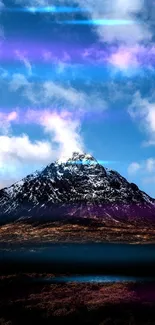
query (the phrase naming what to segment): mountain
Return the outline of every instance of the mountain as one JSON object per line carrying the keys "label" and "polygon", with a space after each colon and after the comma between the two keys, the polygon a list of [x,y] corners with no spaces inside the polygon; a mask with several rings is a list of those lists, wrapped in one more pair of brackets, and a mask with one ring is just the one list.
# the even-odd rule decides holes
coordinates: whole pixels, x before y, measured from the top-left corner
{"label": "mountain", "polygon": [[0,222],[3,224],[14,221],[22,221],[32,223],[43,223],[56,221],[76,223],[88,223],[90,219],[95,223],[124,223],[140,225],[155,225],[155,200],[142,191],[134,184],[129,182],[116,171],[105,168],[97,162],[95,158],[88,154],[83,154],[74,152],[71,158],[65,161],[57,161],[49,165],[41,171],[28,176],[9,187],[0,190]]}

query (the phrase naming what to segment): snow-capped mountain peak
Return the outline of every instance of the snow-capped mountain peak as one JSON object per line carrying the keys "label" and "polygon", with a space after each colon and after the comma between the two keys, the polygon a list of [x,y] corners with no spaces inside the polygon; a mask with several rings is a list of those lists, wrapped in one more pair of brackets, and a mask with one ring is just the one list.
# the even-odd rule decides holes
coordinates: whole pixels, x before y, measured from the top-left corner
{"label": "snow-capped mountain peak", "polygon": [[65,157],[65,156],[62,158],[58,160],[57,159],[57,163],[62,164],[60,163],[73,164],[96,164],[98,163],[96,159],[90,154],[85,153],[73,152],[71,157]]}
{"label": "snow-capped mountain peak", "polygon": [[7,188],[0,190],[0,222],[6,222],[13,220],[17,220],[23,217],[33,221],[40,220],[43,222],[57,220],[65,220],[69,218],[79,219],[86,218],[96,218],[106,222],[110,220],[114,220],[118,222],[123,222],[143,224],[152,222],[155,223],[155,200],[150,197],[139,189],[135,184],[129,182],[117,172],[106,168],[99,164],[95,158],[90,154],[74,152],[71,157],[62,162],[58,161],[49,165],[42,170],[26,177],[21,181],[14,184]]}

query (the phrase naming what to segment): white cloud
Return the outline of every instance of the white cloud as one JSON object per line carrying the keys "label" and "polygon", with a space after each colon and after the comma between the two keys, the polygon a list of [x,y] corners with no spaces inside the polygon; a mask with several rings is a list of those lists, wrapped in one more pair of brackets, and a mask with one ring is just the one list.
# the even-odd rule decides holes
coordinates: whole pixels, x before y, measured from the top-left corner
{"label": "white cloud", "polygon": [[147,158],[146,165],[146,170],[149,172],[155,172],[155,159],[151,158],[149,158],[148,160]]}
{"label": "white cloud", "polygon": [[4,160],[6,164],[6,161],[11,162],[12,159],[24,163],[38,162],[38,161],[42,163],[47,161],[51,156],[52,152],[50,143],[44,141],[39,141],[31,142],[31,141],[28,136],[24,134],[24,135],[16,137],[17,136],[1,136],[0,139],[1,146],[0,147],[0,155],[1,169],[3,164],[4,167]]}
{"label": "white cloud", "polygon": [[45,62],[49,62],[56,65],[55,66],[55,67],[58,74],[64,73],[65,69],[70,68],[68,67],[72,67],[73,66],[69,63],[71,58],[70,57],[64,50],[64,52],[62,57],[61,60],[50,51],[44,50],[43,49],[42,54],[43,59]]}
{"label": "white cloud", "polygon": [[17,73],[13,74],[13,75],[9,85],[10,86],[10,90],[13,91],[18,91],[19,89],[25,87],[23,88],[27,87],[27,88],[31,86],[31,85],[27,79],[24,75],[19,73]]}
{"label": "white cloud", "polygon": [[148,134],[150,139],[149,139],[148,143],[145,143],[145,145],[153,145],[155,141],[155,104],[151,99],[147,98],[142,98],[140,93],[138,92],[137,91],[133,97],[133,100],[131,104],[128,109],[128,111],[130,115],[134,120],[138,121],[143,128]]}
{"label": "white cloud", "polygon": [[[42,6],[57,5],[55,6],[64,5],[72,6],[77,3],[81,8],[88,8],[90,11],[84,13],[87,14],[88,18],[93,20],[100,19],[115,19],[136,20],[136,15],[141,14],[143,18],[146,11],[145,4],[144,0],[97,0],[59,0],[50,2],[45,0],[16,0],[16,3],[20,3],[24,6]],[[146,41],[150,40],[152,36],[151,31],[149,27],[149,22],[138,23],[138,21],[133,24],[128,26],[123,25],[119,26],[101,26],[97,25],[93,28],[97,33],[101,41],[112,43],[116,40],[125,44],[133,44],[138,43],[142,41]]]}
{"label": "white cloud", "polygon": [[18,120],[18,113],[15,111],[13,111],[9,113],[0,112],[0,133],[3,134],[8,134],[10,132],[11,128],[11,123]]}
{"label": "white cloud", "polygon": [[77,90],[71,86],[67,87],[58,83],[55,83],[51,81],[47,81],[49,82],[45,82],[43,86],[43,90],[42,99],[48,103],[50,99],[54,103],[55,107],[67,108],[67,109],[72,111],[76,109],[76,113],[83,114],[93,110],[100,111],[107,109],[107,104],[102,95],[102,94],[95,90],[90,93],[87,93],[81,90]]}
{"label": "white cloud", "polygon": [[18,74],[13,74],[12,79],[9,85],[11,91],[17,91],[20,89],[22,94],[30,103],[40,105],[45,105],[63,110],[66,109],[72,111],[76,109],[76,113],[83,114],[88,111],[94,110],[102,111],[107,109],[107,104],[103,97],[102,93],[100,93],[95,89],[90,93],[85,92],[82,90],[78,90],[70,86],[70,84],[66,85],[59,82],[56,83],[52,81],[45,81],[44,83],[38,84],[34,81],[29,81],[24,75],[17,73]]}
{"label": "white cloud", "polygon": [[[90,8],[89,17],[94,20],[99,19],[114,19],[118,19],[132,20],[136,19],[136,14],[143,14],[145,11],[144,0],[114,0],[116,1],[110,0],[106,1],[100,0],[74,0],[74,3],[78,3],[82,8]],[[96,30],[101,41],[112,43],[116,40],[125,44],[133,44],[141,42],[141,41],[150,40],[152,35],[149,29],[149,25],[145,23],[140,24],[135,22],[133,25],[127,26],[123,25],[119,26],[95,26]],[[70,2],[68,0],[68,5]]]}
{"label": "white cloud", "polygon": [[117,73],[117,71],[120,71],[124,73],[125,75],[130,76],[131,76],[137,73],[137,72],[140,73],[140,70],[138,69],[140,66],[140,64],[137,58],[137,56],[139,48],[138,46],[133,47],[129,47],[119,46],[119,48],[113,53],[108,57],[107,61],[112,65],[113,69],[112,68],[112,73]]}
{"label": "white cloud", "polygon": [[7,70],[1,67],[0,68],[0,78],[4,79],[4,78],[8,77],[9,74]]}
{"label": "white cloud", "polygon": [[134,162],[130,164],[128,168],[128,173],[131,174],[136,174],[137,172],[141,167],[141,165],[139,163],[135,162]]}
{"label": "white cloud", "polygon": [[[80,121],[73,118],[72,114],[66,111],[60,113],[47,111],[40,111],[28,110],[22,118],[22,121],[31,125],[36,124],[41,126],[45,134],[49,135],[51,140],[45,141],[46,140],[39,141],[37,140],[33,141],[25,134],[19,136],[7,135],[0,135],[0,186],[10,185],[12,181],[18,180],[34,170],[39,168],[44,165],[45,166],[49,163],[57,159],[68,159],[75,150],[81,152],[84,150],[84,146],[82,138],[80,134]],[[7,115],[7,121],[10,123],[16,119],[16,112],[12,112]],[[20,123],[20,117],[17,122]],[[4,122],[4,115],[3,120]]]}
{"label": "white cloud", "polygon": [[50,143],[46,141],[31,141],[27,135],[23,135],[19,136],[0,136],[0,188],[11,185],[14,182],[27,175],[27,173],[31,172],[37,168],[35,167],[41,166],[51,161],[55,154]]}
{"label": "white cloud", "polygon": [[23,62],[27,70],[29,76],[33,75],[32,74],[32,66],[30,62],[26,56],[22,53],[20,51],[16,50],[15,53],[18,59],[22,62]]}
{"label": "white cloud", "polygon": [[4,2],[1,0],[0,1],[0,10],[2,10],[5,6],[4,7]]}
{"label": "white cloud", "polygon": [[12,92],[16,92],[16,91],[20,90],[21,92],[19,96],[21,96],[21,95],[25,98],[31,103],[36,105],[39,104],[43,103],[44,98],[43,95],[44,95],[41,91],[41,90],[37,88],[35,83],[28,80],[25,75],[18,73],[16,73],[12,75],[12,78],[10,82],[9,83],[9,87]]}
{"label": "white cloud", "polygon": [[151,44],[143,45],[137,44],[133,46],[128,46],[120,45],[115,49],[113,49],[113,51],[107,59],[107,62],[111,64],[113,68],[113,70],[119,70],[123,72],[128,75],[130,74],[131,75],[136,74],[144,76],[144,66],[150,73],[154,72],[154,64],[152,58],[153,58],[155,53],[155,49],[154,45],[150,43]]}
{"label": "white cloud", "polygon": [[26,115],[26,119],[28,123],[36,123],[42,126],[44,130],[44,132],[50,134],[52,143],[56,143],[58,146],[58,153],[59,159],[63,157],[70,157],[74,150],[80,152],[84,150],[84,144],[82,138],[80,134],[81,125],[80,120],[73,118],[73,116],[70,112],[66,111],[62,111],[62,112],[58,114],[57,112],[44,111],[38,112],[40,111],[29,110]]}
{"label": "white cloud", "polygon": [[130,181],[135,182],[135,179],[142,182],[145,187],[148,184],[154,184],[155,182],[155,158],[149,158],[145,160],[140,162],[134,162],[129,165],[128,169],[128,173],[130,180]]}
{"label": "white cloud", "polygon": [[46,115],[41,118],[41,123],[45,129],[46,132],[50,133],[50,132],[54,133],[54,137],[52,139],[54,142],[59,143],[60,147],[60,155],[59,159],[65,158],[69,158],[74,151],[78,151],[79,152],[83,151],[84,147],[84,145],[80,135],[80,121],[76,120],[73,119],[72,115],[68,114],[68,112],[64,112],[59,115],[56,113],[52,114],[50,113],[44,114]]}
{"label": "white cloud", "polygon": [[139,175],[144,176],[141,178],[145,181],[147,179],[151,179],[153,177],[154,179],[155,169],[155,158],[151,158],[153,157],[146,159],[145,161],[137,162],[132,162],[128,167],[128,173],[130,176],[135,175],[136,175],[140,172],[141,174]]}
{"label": "white cloud", "polygon": [[43,87],[44,93],[44,97],[47,99],[54,97],[62,99],[73,105],[73,107],[78,105],[80,108],[81,104],[83,107],[85,104],[86,95],[82,92],[78,91],[71,87],[65,87],[59,84],[57,84],[51,81],[48,81],[44,83]]}
{"label": "white cloud", "polygon": [[153,140],[154,139],[146,141],[143,142],[143,146],[147,147],[151,146],[155,146],[155,139]]}

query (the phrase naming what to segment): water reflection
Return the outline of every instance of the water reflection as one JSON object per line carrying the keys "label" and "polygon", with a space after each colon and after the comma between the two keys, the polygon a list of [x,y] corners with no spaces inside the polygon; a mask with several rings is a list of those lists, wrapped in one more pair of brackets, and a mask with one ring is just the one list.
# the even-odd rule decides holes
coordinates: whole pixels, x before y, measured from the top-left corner
{"label": "water reflection", "polygon": [[136,277],[132,276],[114,275],[71,275],[69,276],[58,276],[51,278],[52,277],[46,278],[42,278],[35,280],[38,281],[42,281],[46,283],[72,283],[70,282],[79,283],[127,283],[132,282],[136,283],[145,282],[150,282],[155,281],[155,277]]}

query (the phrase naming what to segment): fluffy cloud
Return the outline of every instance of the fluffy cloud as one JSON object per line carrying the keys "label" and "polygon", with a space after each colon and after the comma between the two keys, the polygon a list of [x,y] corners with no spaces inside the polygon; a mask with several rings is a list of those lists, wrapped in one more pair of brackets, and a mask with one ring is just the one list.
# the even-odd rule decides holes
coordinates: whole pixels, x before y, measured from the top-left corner
{"label": "fluffy cloud", "polygon": [[147,45],[147,46],[137,44],[134,46],[121,46],[123,45],[117,46],[117,47],[110,55],[107,60],[112,66],[116,71],[119,70],[123,72],[127,75],[132,75],[138,73],[138,75],[140,74],[141,70],[144,71],[144,68],[148,70],[149,71],[154,71],[154,65],[155,49],[154,45]]}
{"label": "fluffy cloud", "polygon": [[153,140],[154,139],[149,139],[151,140],[145,141],[143,142],[143,146],[147,147],[150,146],[155,146],[155,139]]}
{"label": "fluffy cloud", "polygon": [[5,164],[8,161],[11,165],[12,160],[14,161],[18,161],[22,163],[28,163],[26,162],[33,163],[38,162],[38,160],[42,163],[46,162],[52,156],[52,152],[50,143],[42,141],[38,141],[32,142],[31,141],[27,135],[17,136],[1,136],[0,139],[1,146],[0,147],[0,156],[1,168],[7,168]]}
{"label": "fluffy cloud", "polygon": [[43,84],[44,97],[47,99],[54,97],[57,99],[62,99],[70,103],[74,108],[74,105],[79,105],[80,108],[81,104],[83,107],[85,104],[85,99],[86,101],[85,95],[81,92],[79,92],[72,88],[73,87],[68,88],[63,86],[59,84],[57,84],[52,81],[48,81]]}
{"label": "fluffy cloud", "polygon": [[8,71],[5,69],[1,67],[0,68],[0,76],[1,80],[6,79],[4,78],[8,77]]}
{"label": "fluffy cloud", "polygon": [[132,175],[132,174],[136,174],[137,172],[141,167],[141,165],[139,163],[135,162],[134,162],[130,164],[128,168],[128,173]]}
{"label": "fluffy cloud", "polygon": [[[53,5],[57,6],[64,5],[73,6],[73,4],[78,4],[82,8],[87,8],[90,10],[84,14],[87,14],[89,19],[95,20],[100,19],[112,19],[135,20],[135,23],[129,26],[124,25],[110,26],[102,26],[96,25],[94,29],[97,33],[101,41],[107,42],[111,43],[117,41],[122,42],[125,44],[134,44],[138,42],[151,40],[152,35],[149,27],[149,22],[143,22],[142,24],[136,21],[136,15],[140,14],[143,17],[145,17],[146,11],[145,0],[114,0],[116,1],[110,0],[73,0],[62,0],[52,1],[52,5],[48,0],[16,0],[16,3],[21,4],[24,6],[46,6]],[[119,12],[119,17],[117,16]]]}
{"label": "fluffy cloud", "polygon": [[154,184],[155,182],[155,158],[150,158],[146,161],[145,168],[145,176],[143,178],[143,183],[148,184]]}
{"label": "fluffy cloud", "polygon": [[116,51],[109,56],[108,61],[114,68],[113,72],[117,72],[118,70],[122,72],[126,75],[131,75],[136,73],[137,72],[137,68],[141,65],[140,64],[137,57],[138,52],[138,48],[136,47],[126,47],[120,46]]}
{"label": "fluffy cloud", "polygon": [[14,73],[12,76],[12,78],[9,85],[10,86],[10,90],[13,91],[17,91],[21,88],[25,88],[23,89],[27,88],[26,89],[31,87],[31,85],[27,79],[23,74],[18,73]]}
{"label": "fluffy cloud", "polygon": [[[111,0],[105,1],[103,5],[103,0],[97,0],[99,1],[91,0],[74,0],[74,2],[79,4],[82,8],[86,8],[84,7],[90,8],[89,17],[94,20],[99,19],[115,19],[136,20],[136,14],[140,14],[144,17],[145,10],[144,1],[140,0],[114,0],[116,1]],[[125,44],[134,44],[143,41],[150,40],[152,35],[151,34],[148,23],[140,23],[136,22],[129,26],[124,25],[112,26],[97,26],[95,27],[99,37],[103,41],[111,43],[117,41],[121,42]],[[68,4],[71,2],[68,0]],[[117,16],[119,12],[119,17]]]}
{"label": "fluffy cloud", "polygon": [[154,183],[155,177],[154,178],[155,170],[155,158],[148,158],[147,160],[140,162],[141,163],[135,162],[131,163],[128,167],[128,172],[129,176],[135,176],[139,174],[140,173],[142,181],[145,183]]}
{"label": "fluffy cloud", "polygon": [[18,120],[18,113],[15,111],[13,111],[9,113],[0,112],[0,133],[3,134],[8,134],[11,129],[11,123]]}
{"label": "fluffy cloud", "polygon": [[59,159],[68,158],[70,157],[74,150],[79,152],[83,151],[84,147],[84,145],[80,135],[80,121],[72,119],[72,115],[67,112],[63,112],[60,116],[56,113],[48,113],[44,116],[41,119],[41,123],[45,129],[46,132],[50,133],[54,133],[53,141],[59,144],[61,150]]}
{"label": "fluffy cloud", "polygon": [[32,68],[31,64],[29,60],[26,56],[26,55],[17,50],[15,50],[15,54],[18,59],[22,62],[23,62],[27,70],[29,76],[33,75],[32,74]]}
{"label": "fluffy cloud", "polygon": [[4,4],[2,0],[0,0],[0,10],[4,8]]}
{"label": "fluffy cloud", "polygon": [[11,91],[16,91],[21,90],[21,94],[32,104],[54,107],[60,109],[67,109],[72,111],[76,109],[78,112],[83,114],[88,111],[95,109],[101,111],[107,109],[107,104],[102,95],[99,91],[95,89],[90,93],[85,92],[82,90],[78,90],[74,88],[69,84],[67,85],[59,82],[47,81],[43,82],[45,83],[38,84],[34,81],[30,81],[24,75],[17,73],[13,75],[9,85]]}
{"label": "fluffy cloud", "polygon": [[[9,85],[12,92],[20,91],[20,94],[32,104],[41,107],[51,107],[48,109],[33,109],[26,111],[19,110],[18,123],[22,124],[23,123],[39,125],[50,140],[48,144],[47,150],[45,156],[44,149],[41,153],[41,150],[45,148],[45,143],[32,143],[28,136],[18,138],[10,137],[9,136],[8,141],[15,141],[16,145],[12,146],[10,145],[8,149],[8,155],[5,155],[6,161],[3,154],[3,166],[7,163],[10,151],[15,158],[12,161],[12,165],[18,172],[21,168],[25,171],[27,166],[31,166],[31,172],[32,170],[32,165],[37,163],[39,167],[43,162],[45,166],[50,161],[57,159],[66,159],[71,156],[73,151],[84,151],[84,144],[80,133],[81,129],[81,118],[86,111],[93,109],[103,109],[107,108],[106,103],[98,94],[96,91],[89,94],[81,90],[81,91],[74,88],[69,85],[68,86],[61,83],[55,83],[52,81],[46,81],[43,83],[36,84],[35,81],[31,81],[23,75],[18,73],[19,74],[13,74],[12,79]],[[21,147],[26,148],[25,155],[26,159],[24,161],[23,150],[19,155]],[[17,148],[19,144],[19,150],[17,156]],[[18,166],[21,161],[23,165]],[[32,152],[36,152],[36,154],[32,155]],[[36,162],[36,155],[38,159]],[[4,180],[4,177],[0,179]],[[5,176],[5,181],[7,180]]]}
{"label": "fluffy cloud", "polygon": [[149,172],[155,172],[155,159],[151,158],[149,158],[146,162],[146,170]]}
{"label": "fluffy cloud", "polygon": [[54,102],[58,108],[60,106],[63,108],[67,107],[67,108],[72,110],[76,109],[80,112],[87,113],[87,111],[90,111],[95,109],[99,111],[107,109],[107,104],[105,100],[104,99],[99,92],[95,90],[91,93],[87,93],[76,89],[72,87],[67,87],[58,83],[55,83],[51,81],[48,81],[44,83],[43,88],[43,94],[42,98],[47,102],[54,99]]}
{"label": "fluffy cloud", "polygon": [[13,92],[20,90],[20,97],[21,95],[25,98],[31,103],[36,105],[42,103],[44,99],[43,94],[40,90],[40,88],[38,92],[38,89],[35,84],[35,83],[29,81],[27,77],[26,79],[26,76],[20,73],[14,73],[10,82],[9,83],[9,89]]}
{"label": "fluffy cloud", "polygon": [[27,173],[31,172],[37,168],[37,167],[41,166],[46,163],[50,162],[51,158],[54,154],[50,143],[45,141],[36,141],[32,142],[27,135],[23,135],[19,136],[0,136],[0,144],[1,142],[0,151],[0,188],[11,185],[14,182],[27,175]]}
{"label": "fluffy cloud", "polygon": [[64,73],[65,69],[70,68],[68,67],[72,67],[72,65],[70,63],[71,58],[69,54],[64,51],[63,56],[62,55],[61,60],[50,51],[44,50],[42,52],[42,56],[44,61],[49,63],[49,62],[53,64],[54,62],[56,70],[58,74]]}
{"label": "fluffy cloud", "polygon": [[144,143],[148,145],[151,144],[152,146],[155,142],[155,104],[152,100],[151,98],[142,98],[141,94],[138,92],[137,91],[133,97],[133,100],[131,104],[128,109],[128,111],[130,115],[134,120],[138,121],[148,134],[150,139],[149,139],[148,143]]}
{"label": "fluffy cloud", "polygon": [[58,150],[59,159],[66,158],[70,157],[73,151],[78,151],[80,152],[84,150],[84,144],[80,134],[80,128],[81,124],[79,119],[74,119],[72,114],[71,113],[67,111],[63,111],[60,113],[47,111],[47,110],[40,112],[33,110],[29,110],[26,115],[26,121],[29,123],[36,123],[42,126],[44,130],[44,132],[50,135],[51,137],[51,142],[57,144],[59,149]]}
{"label": "fluffy cloud", "polygon": [[[71,112],[64,111],[60,113],[47,111],[41,111],[29,110],[22,117],[18,116],[17,122],[21,124],[21,118],[23,123],[40,125],[43,129],[44,133],[49,136],[51,140],[33,141],[25,134],[20,136],[6,135],[0,135],[0,177],[1,179],[0,186],[10,185],[14,181],[18,180],[33,170],[49,163],[57,159],[63,160],[69,158],[73,151],[84,151],[84,145],[80,133],[80,121],[73,119]],[[1,114],[1,119],[8,121],[10,124],[17,119],[16,112],[12,112],[7,115]]]}

